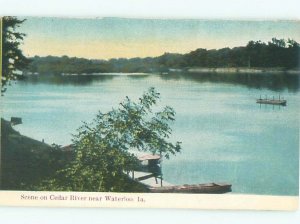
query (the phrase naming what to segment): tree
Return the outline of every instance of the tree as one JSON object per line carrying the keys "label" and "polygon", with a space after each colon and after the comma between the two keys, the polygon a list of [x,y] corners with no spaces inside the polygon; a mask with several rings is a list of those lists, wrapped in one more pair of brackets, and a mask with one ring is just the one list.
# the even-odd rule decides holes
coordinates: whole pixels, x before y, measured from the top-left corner
{"label": "tree", "polygon": [[251,67],[274,67],[288,69],[299,69],[299,56],[300,51],[299,45],[296,41],[289,39],[286,42],[284,39],[280,39],[272,38],[267,44],[263,42],[259,41],[250,41],[247,45],[246,49]]}
{"label": "tree", "polygon": [[25,36],[26,35],[15,30],[26,20],[20,20],[15,17],[8,17],[2,17],[2,66],[1,89],[2,93],[6,91],[7,85],[11,80],[15,80],[17,78],[15,74],[15,70],[21,70],[28,65],[29,61],[23,54],[20,48],[20,44],[21,44]]}
{"label": "tree", "polygon": [[73,142],[76,156],[74,160],[69,166],[64,169],[59,171],[56,178],[50,181],[45,182],[43,186],[45,190],[91,191],[115,191],[119,192],[128,191],[132,191],[129,178],[123,172],[134,170],[138,163],[137,158],[128,150],[133,149],[140,151],[146,151],[154,154],[158,153],[167,158],[181,151],[180,141],[174,144],[168,141],[172,131],[168,123],[175,120],[175,111],[167,105],[162,111],[154,113],[151,108],[156,104],[160,95],[154,88],[150,88],[139,100],[139,102],[134,102],[127,97],[120,105],[117,109],[113,109],[106,113],[99,113],[91,124],[84,123],[78,130],[78,134],[74,135]]}

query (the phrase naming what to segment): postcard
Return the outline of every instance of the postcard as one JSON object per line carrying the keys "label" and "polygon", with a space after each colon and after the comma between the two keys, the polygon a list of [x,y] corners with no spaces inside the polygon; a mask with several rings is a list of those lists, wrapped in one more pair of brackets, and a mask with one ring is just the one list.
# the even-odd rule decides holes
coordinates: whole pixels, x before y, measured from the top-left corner
{"label": "postcard", "polygon": [[294,210],[298,209],[299,184],[300,32],[300,22],[292,20],[219,20],[135,18],[71,18],[6,16],[1,18],[1,139],[0,162],[0,205],[14,206],[82,207],[146,208],[225,209],[270,210]]}

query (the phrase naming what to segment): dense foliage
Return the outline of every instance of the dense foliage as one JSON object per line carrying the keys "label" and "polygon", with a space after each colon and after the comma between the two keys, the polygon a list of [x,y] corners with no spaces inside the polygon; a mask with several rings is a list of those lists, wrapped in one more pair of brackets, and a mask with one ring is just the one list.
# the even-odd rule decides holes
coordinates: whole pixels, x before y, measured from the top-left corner
{"label": "dense foliage", "polygon": [[17,28],[26,20],[20,20],[15,17],[7,17],[2,17],[2,34],[1,32],[2,38],[2,71],[1,88],[1,92],[5,92],[7,84],[12,80],[17,79],[15,74],[16,70],[24,70],[30,61],[25,57],[20,49],[20,45],[26,35],[17,31]]}
{"label": "dense foliage", "polygon": [[145,188],[129,179],[125,173],[134,169],[139,166],[136,156],[129,151],[131,149],[153,153],[158,153],[168,158],[180,151],[181,147],[179,142],[173,144],[167,141],[172,131],[168,123],[174,120],[175,113],[173,109],[167,106],[160,112],[153,113],[151,109],[156,103],[159,98],[159,94],[151,87],[139,100],[139,102],[134,102],[127,97],[118,108],[105,113],[99,112],[94,121],[90,124],[85,123],[79,129],[78,134],[74,135],[73,144],[75,152],[75,159],[65,168],[58,171],[56,177],[43,183],[38,189],[43,190],[91,191],[113,191],[117,192],[132,191],[145,191]]}
{"label": "dense foliage", "polygon": [[70,160],[70,154],[61,150],[57,147],[53,147],[38,141],[19,134],[19,133],[12,128],[10,122],[1,119],[1,166],[0,185],[0,189],[13,190],[34,190],[37,185],[46,177],[50,178],[58,170],[63,168]]}
{"label": "dense foliage", "polygon": [[287,40],[273,38],[270,42],[266,43],[259,41],[250,41],[247,45],[242,47],[215,49],[209,50],[201,48],[186,54],[178,54],[166,53],[160,57],[135,58],[127,59],[123,58],[106,60],[91,60],[75,57],[71,58],[66,56],[60,57],[49,56],[45,57],[37,57],[32,58],[32,62],[29,67],[28,71],[33,73],[46,74],[60,74],[64,73],[71,74],[83,74],[113,72],[160,72],[167,71],[172,68],[205,67],[213,68],[218,67],[255,67],[270,68],[295,69],[299,68],[300,52],[300,45],[294,40]]}

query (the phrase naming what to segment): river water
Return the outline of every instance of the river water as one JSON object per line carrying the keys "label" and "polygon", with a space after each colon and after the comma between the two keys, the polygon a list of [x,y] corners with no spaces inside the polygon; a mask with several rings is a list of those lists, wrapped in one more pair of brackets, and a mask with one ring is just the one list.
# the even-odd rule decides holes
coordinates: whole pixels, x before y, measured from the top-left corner
{"label": "river water", "polygon": [[[31,77],[12,85],[1,99],[2,116],[8,120],[12,116],[22,117],[24,123],[15,127],[23,134],[45,142],[66,145],[71,143],[72,136],[83,121],[91,121],[98,111],[106,112],[117,106],[126,96],[136,99],[152,85],[161,95],[160,106],[170,105],[176,110],[176,119],[172,126],[173,132],[171,141],[182,141],[182,153],[162,162],[164,179],[173,184],[187,184],[217,182],[227,182],[232,184],[233,193],[279,195],[298,195],[299,175],[299,115],[300,93],[299,75],[262,75],[228,74],[217,75],[207,74],[173,74],[168,75],[146,74],[101,74],[103,75]],[[266,97],[284,97],[287,101],[287,107],[256,104],[256,98]]]}

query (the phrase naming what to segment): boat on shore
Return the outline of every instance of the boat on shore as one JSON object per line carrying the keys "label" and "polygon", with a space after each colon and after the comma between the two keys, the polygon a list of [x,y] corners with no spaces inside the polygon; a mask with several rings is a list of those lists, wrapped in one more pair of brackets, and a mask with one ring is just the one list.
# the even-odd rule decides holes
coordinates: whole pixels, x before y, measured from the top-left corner
{"label": "boat on shore", "polygon": [[218,194],[227,193],[232,191],[231,188],[232,185],[227,183],[209,183],[207,184],[200,184],[188,185],[188,184],[176,186],[175,186],[153,187],[149,189],[151,193],[195,193],[200,194],[198,193],[209,194]]}

